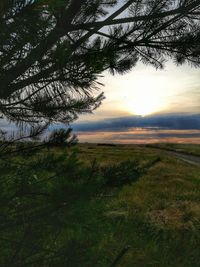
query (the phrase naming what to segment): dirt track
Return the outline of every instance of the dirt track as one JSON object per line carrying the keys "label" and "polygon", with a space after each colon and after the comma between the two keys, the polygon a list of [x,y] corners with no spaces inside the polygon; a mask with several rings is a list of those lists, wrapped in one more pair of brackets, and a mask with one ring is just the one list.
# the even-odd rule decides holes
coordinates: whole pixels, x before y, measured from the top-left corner
{"label": "dirt track", "polygon": [[180,152],[178,152],[162,148],[155,147],[151,146],[155,149],[164,151],[188,163],[193,165],[198,166],[200,167],[200,156],[196,156],[187,154]]}
{"label": "dirt track", "polygon": [[171,152],[173,151],[169,152],[170,153],[183,160],[184,161],[189,163],[200,167],[200,157],[186,154],[177,152]]}

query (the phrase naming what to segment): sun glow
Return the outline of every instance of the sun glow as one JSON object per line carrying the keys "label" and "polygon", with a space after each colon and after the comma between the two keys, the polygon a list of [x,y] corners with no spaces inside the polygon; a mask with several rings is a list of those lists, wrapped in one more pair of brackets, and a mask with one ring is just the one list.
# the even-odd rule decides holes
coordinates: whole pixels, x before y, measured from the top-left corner
{"label": "sun glow", "polygon": [[139,115],[144,116],[152,114],[162,110],[163,106],[163,104],[161,100],[158,96],[154,95],[150,95],[145,92],[143,92],[135,97],[128,103],[127,108],[129,111],[135,115]]}
{"label": "sun glow", "polygon": [[164,82],[160,80],[150,76],[151,77],[146,77],[146,79],[141,79],[141,76],[138,80],[136,79],[135,79],[133,84],[128,86],[129,88],[127,92],[127,96],[129,96],[125,98],[124,104],[124,108],[131,114],[144,116],[163,111],[166,107],[167,103],[166,104],[167,100],[166,95],[164,96],[162,88],[162,82]]}
{"label": "sun glow", "polygon": [[150,66],[146,66],[139,64],[130,72],[124,75],[118,75],[112,76],[106,72],[104,77],[99,78],[99,82],[105,84],[105,88],[103,88],[106,98],[101,105],[93,114],[81,115],[81,121],[99,121],[112,118],[122,118],[128,116],[136,115],[145,116],[153,114],[168,113],[180,113],[184,112],[195,113],[200,113],[200,108],[199,104],[200,100],[200,92],[199,88],[200,80],[200,73],[199,69],[193,69],[185,65],[178,67],[169,62],[163,70],[156,70]]}

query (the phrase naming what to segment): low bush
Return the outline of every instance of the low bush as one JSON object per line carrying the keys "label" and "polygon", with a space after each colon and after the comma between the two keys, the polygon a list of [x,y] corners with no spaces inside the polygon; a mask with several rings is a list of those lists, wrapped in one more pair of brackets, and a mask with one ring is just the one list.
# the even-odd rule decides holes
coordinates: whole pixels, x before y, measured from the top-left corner
{"label": "low bush", "polygon": [[113,187],[113,186],[116,187],[121,186],[125,184],[129,184],[138,180],[138,178],[142,175],[143,171],[140,167],[138,163],[139,162],[127,160],[129,161],[124,161],[118,164],[109,165],[103,168],[102,169],[102,174],[104,179],[105,185]]}
{"label": "low bush", "polygon": [[[100,199],[96,197],[106,190],[112,191],[112,187],[116,187],[136,181],[140,176],[142,172],[137,162],[131,161],[127,161],[114,165],[104,167],[100,166],[97,160],[93,160],[89,166],[84,165],[78,159],[76,154],[65,153],[57,154],[50,153],[46,155],[38,155],[31,160],[28,158],[26,163],[24,158],[17,158],[15,165],[21,159],[20,166],[13,165],[12,169],[9,169],[9,164],[3,165],[7,170],[4,175],[1,175],[0,184],[1,189],[0,194],[0,248],[1,252],[0,261],[0,266],[11,267],[16,267],[27,266],[32,267],[39,266],[43,267],[72,266],[80,266],[75,264],[75,260],[84,262],[88,260],[89,252],[83,251],[83,259],[77,260],[76,256],[73,257],[74,249],[70,244],[74,243],[79,248],[75,252],[80,253],[79,245],[83,248],[87,245],[89,251],[95,245],[96,241],[95,231],[91,233],[89,225],[94,218],[93,227],[96,228],[98,215],[101,211],[102,203]],[[89,233],[90,237],[88,243],[84,240]]]}

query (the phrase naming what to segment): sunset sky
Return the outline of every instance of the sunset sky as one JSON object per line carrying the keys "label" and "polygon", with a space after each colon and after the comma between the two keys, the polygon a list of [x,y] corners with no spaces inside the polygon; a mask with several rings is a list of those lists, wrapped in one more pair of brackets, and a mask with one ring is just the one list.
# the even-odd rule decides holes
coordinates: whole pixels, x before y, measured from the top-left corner
{"label": "sunset sky", "polygon": [[[123,136],[119,133],[120,129],[113,131],[113,127],[108,122],[105,134],[105,127],[103,132],[99,129],[95,130],[95,127],[92,131],[90,125],[97,123],[105,122],[116,118],[129,118],[134,121],[135,114],[148,119],[149,116],[166,115],[170,113],[177,114],[196,114],[200,113],[200,70],[186,65],[177,67],[173,62],[168,62],[163,70],[157,70],[151,66],[147,66],[139,63],[132,71],[124,75],[117,75],[113,76],[106,72],[103,77],[98,80],[105,85],[101,88],[105,93],[106,98],[101,106],[93,114],[87,115],[82,115],[76,123],[80,141],[90,141],[94,142],[98,141],[109,142],[132,143],[141,143],[158,141],[171,142],[187,142],[200,143],[200,132],[198,128],[200,125],[195,124],[194,129],[188,130],[186,132],[182,129],[174,132],[172,128],[168,129],[168,132],[173,131],[169,137],[160,135],[161,130],[159,124],[153,132],[144,127],[140,128],[123,128],[123,119],[121,121]],[[81,129],[80,125],[84,125],[84,132]],[[196,130],[194,137],[192,130]],[[130,130],[132,134],[130,137]],[[179,131],[184,131],[183,133]]]}
{"label": "sunset sky", "polygon": [[[168,62],[163,70],[157,70],[150,66],[139,64],[127,74],[113,76],[108,73],[103,73],[103,77],[98,80],[105,85],[99,89],[99,93],[103,90],[106,98],[100,107],[91,114],[85,115],[81,115],[78,120],[71,124],[80,142],[104,143],[141,144],[160,142],[191,143],[196,143],[200,144],[200,69],[196,69],[186,65],[179,67],[175,66],[172,62]],[[8,124],[7,120],[1,120],[1,129],[7,131],[16,131],[16,127],[12,124]],[[49,131],[56,127],[64,127],[61,125],[49,127]]]}
{"label": "sunset sky", "polygon": [[[153,114],[170,113],[200,113],[200,69],[192,67],[187,64],[178,67],[170,60],[166,59],[166,63],[164,65],[164,69],[160,70],[156,70],[154,67],[145,65],[141,63],[139,63],[128,73],[124,75],[116,75],[114,76],[106,72],[102,74],[104,77],[98,80],[104,84],[102,89],[105,93],[106,98],[100,108],[90,115],[84,115],[80,117],[79,121],[94,121],[103,120],[107,118],[120,117],[135,115],[139,115],[144,116]],[[115,8],[116,10],[125,3],[121,0],[120,0]]]}
{"label": "sunset sky", "polygon": [[168,62],[163,70],[157,70],[151,66],[146,66],[142,64],[138,64],[132,71],[124,75],[116,75],[114,76],[108,73],[105,73],[103,78],[99,80],[104,83],[104,87],[101,88],[105,93],[106,99],[103,103],[102,106],[91,115],[81,117],[81,121],[86,120],[93,120],[133,115],[148,115],[156,113],[170,113],[179,112],[196,113],[200,112],[200,69],[196,69],[187,65],[185,65],[178,67],[171,62]]}
{"label": "sunset sky", "polygon": [[[196,68],[186,64],[180,66],[176,66],[172,59],[166,58],[163,69],[156,69],[151,65],[145,65],[141,63],[142,57],[138,57],[138,63],[132,70],[123,75],[115,74],[114,76],[107,71],[102,74],[98,81],[105,86],[99,86],[99,91],[93,93],[97,95],[103,91],[105,95],[105,99],[100,107],[91,114],[81,114],[78,119],[70,125],[53,124],[47,129],[50,131],[55,128],[72,126],[80,141],[81,142],[131,143],[175,142],[190,143],[200,143],[200,68]],[[9,123],[7,119],[3,118],[0,122],[0,129],[10,132],[19,131],[14,123]],[[127,1],[119,0],[116,6],[108,10],[107,16],[113,13],[115,9],[118,10]],[[101,29],[101,34],[109,33],[109,26],[104,25]],[[116,18],[125,17],[129,13],[127,8]],[[141,6],[141,15],[146,8]],[[177,5],[177,1],[171,1],[174,3],[173,7]],[[95,36],[95,33],[91,38],[91,42]],[[146,31],[150,30],[147,26]]]}

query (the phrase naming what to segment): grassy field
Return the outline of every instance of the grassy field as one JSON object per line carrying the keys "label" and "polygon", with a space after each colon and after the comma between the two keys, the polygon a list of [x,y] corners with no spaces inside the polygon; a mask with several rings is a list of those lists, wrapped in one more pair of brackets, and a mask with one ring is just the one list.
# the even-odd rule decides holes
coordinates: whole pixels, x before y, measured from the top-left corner
{"label": "grassy field", "polygon": [[[1,188],[9,187],[9,198],[5,202],[5,194],[1,196],[0,209],[2,217],[6,223],[0,230],[2,253],[0,257],[0,266],[5,267],[13,266],[50,267],[73,266],[87,267],[94,266],[105,267],[110,266],[133,267],[144,267],[148,266],[159,267],[199,267],[200,253],[200,168],[188,164],[163,152],[149,147],[132,145],[101,146],[86,144],[81,144],[72,149],[77,155],[66,155],[66,149],[53,149],[54,159],[52,155],[45,157],[49,152],[45,151],[35,155],[13,157],[9,163],[1,162]],[[107,168],[128,160],[143,170],[139,178],[130,183],[125,183],[119,186],[107,186],[97,170]],[[9,201],[16,184],[12,182],[13,175],[22,191],[26,193],[20,199]],[[41,192],[30,203],[30,184],[36,193]],[[85,174],[80,179],[78,169],[85,168]],[[193,152],[193,147],[188,145],[185,149]],[[19,242],[17,249],[13,244]],[[114,264],[119,255],[120,260]],[[42,264],[37,264],[42,258]],[[3,183],[5,176],[8,180]],[[60,210],[60,203],[64,204]],[[43,198],[41,194],[48,196]],[[12,214],[17,211],[17,215]]]}

